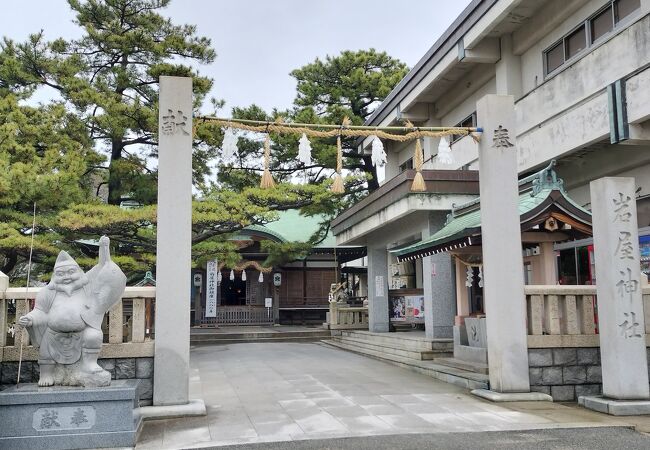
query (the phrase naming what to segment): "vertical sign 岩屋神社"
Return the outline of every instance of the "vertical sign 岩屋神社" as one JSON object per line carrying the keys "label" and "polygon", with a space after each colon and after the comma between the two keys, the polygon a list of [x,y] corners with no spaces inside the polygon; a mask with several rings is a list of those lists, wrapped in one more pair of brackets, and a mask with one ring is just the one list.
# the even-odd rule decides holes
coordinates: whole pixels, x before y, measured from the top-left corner
{"label": "vertical sign \u5ca9\u5c4b\u795e\u793e", "polygon": [[616,399],[647,399],[649,395],[644,316],[640,278],[639,242],[634,178],[622,177],[606,177],[590,182],[593,225],[594,245],[597,286],[600,348],[602,368],[603,396]]}
{"label": "vertical sign \u5ca9\u5c4b\u795e\u793e", "polygon": [[217,272],[218,268],[216,260],[212,260],[207,262],[207,266],[206,270],[207,274],[207,280],[206,284],[207,288],[206,297],[206,312],[205,317],[216,317],[217,297]]}

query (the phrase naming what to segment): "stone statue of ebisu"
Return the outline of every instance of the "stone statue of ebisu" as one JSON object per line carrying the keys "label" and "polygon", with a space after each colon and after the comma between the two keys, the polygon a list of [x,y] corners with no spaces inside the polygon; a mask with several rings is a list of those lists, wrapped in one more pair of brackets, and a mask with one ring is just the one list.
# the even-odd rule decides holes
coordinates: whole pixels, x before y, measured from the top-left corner
{"label": "stone statue of ebisu", "polygon": [[21,317],[18,323],[27,328],[32,342],[39,347],[39,361],[40,371],[39,386],[63,385],[78,386],[106,386],[110,384],[111,374],[96,364],[103,340],[101,325],[105,313],[120,300],[126,285],[126,277],[119,267],[110,259],[109,238],[103,235],[100,240],[99,263],[85,274],[68,252],[61,251],[57,258],[50,283],[37,294],[34,309],[26,315]]}

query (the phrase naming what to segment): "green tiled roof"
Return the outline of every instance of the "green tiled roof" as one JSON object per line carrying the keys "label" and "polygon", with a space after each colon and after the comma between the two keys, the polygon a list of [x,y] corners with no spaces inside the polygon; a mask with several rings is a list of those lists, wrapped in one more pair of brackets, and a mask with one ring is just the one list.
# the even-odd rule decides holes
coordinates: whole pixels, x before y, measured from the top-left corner
{"label": "green tiled roof", "polygon": [[[391,252],[400,257],[467,237],[480,234],[481,222],[480,199],[477,199],[459,207],[449,215],[446,225],[433,235],[414,244]],[[532,191],[529,189],[519,195],[518,208],[520,216],[525,214],[542,204],[553,191],[559,191],[569,203],[588,214],[586,210],[568,198],[563,188],[562,180],[558,179],[551,166],[534,175],[520,181],[520,186],[532,182]]]}
{"label": "green tiled roof", "polygon": [[[273,236],[281,242],[307,242],[314,233],[318,230],[320,223],[326,220],[326,217],[321,215],[309,216],[301,215],[298,210],[278,211],[279,219],[264,225],[253,225],[245,228],[239,234],[247,234],[247,232],[259,232],[269,234]],[[322,242],[315,246],[317,248],[332,248],[336,247],[334,235],[329,231],[327,236]]]}

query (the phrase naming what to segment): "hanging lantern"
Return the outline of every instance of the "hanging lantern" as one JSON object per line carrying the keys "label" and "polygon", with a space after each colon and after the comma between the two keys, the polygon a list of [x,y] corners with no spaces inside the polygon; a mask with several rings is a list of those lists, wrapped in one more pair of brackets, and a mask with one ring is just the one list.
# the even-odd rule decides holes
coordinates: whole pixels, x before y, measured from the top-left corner
{"label": "hanging lantern", "polygon": [[438,148],[437,158],[439,163],[443,165],[450,165],[454,163],[454,159],[451,151],[451,147],[445,137],[441,137]]}
{"label": "hanging lantern", "polygon": [[232,268],[231,270],[229,279],[232,281],[236,280],[235,279],[235,276],[234,271]]}
{"label": "hanging lantern", "polygon": [[217,273],[217,284],[220,284],[222,280],[222,275],[220,269]]}
{"label": "hanging lantern", "polygon": [[228,160],[232,158],[238,151],[237,143],[238,139],[233,129],[229,127],[225,129],[223,141],[222,146],[222,156],[224,160]]}
{"label": "hanging lantern", "polygon": [[483,284],[484,284],[483,280],[482,265],[480,265],[479,268],[478,276],[479,278],[478,286],[482,288],[483,288]]}
{"label": "hanging lantern", "polygon": [[471,266],[467,266],[466,276],[466,280],[465,284],[467,287],[471,287],[473,284],[473,269]]}
{"label": "hanging lantern", "polygon": [[241,277],[242,281],[246,281],[247,279],[246,271],[244,270],[242,270],[242,275]]}
{"label": "hanging lantern", "polygon": [[269,188],[274,188],[275,184],[269,169],[270,163],[270,138],[267,133],[264,146],[264,171],[262,176],[261,181],[260,187],[264,189]]}
{"label": "hanging lantern", "polygon": [[340,134],[337,138],[337,161],[336,174],[331,189],[332,192],[338,194],[342,194],[345,192],[344,188],[344,184],[341,172],[342,172],[342,150]]}
{"label": "hanging lantern", "polygon": [[258,282],[261,283],[264,281],[263,272],[260,271],[259,277],[258,278]]}
{"label": "hanging lantern", "polygon": [[422,168],[424,160],[423,159],[423,151],[420,140],[419,135],[416,139],[415,144],[414,165],[416,172],[411,188],[411,191],[422,192],[426,191],[426,184],[421,173]]}
{"label": "hanging lantern", "polygon": [[311,155],[312,149],[311,144],[305,133],[303,133],[299,141],[298,154],[298,160],[306,166],[311,164]]}
{"label": "hanging lantern", "polygon": [[382,141],[376,136],[372,134],[371,138],[373,138],[371,148],[372,146],[372,150],[371,159],[373,166],[377,167],[382,166],[386,163],[387,158]]}

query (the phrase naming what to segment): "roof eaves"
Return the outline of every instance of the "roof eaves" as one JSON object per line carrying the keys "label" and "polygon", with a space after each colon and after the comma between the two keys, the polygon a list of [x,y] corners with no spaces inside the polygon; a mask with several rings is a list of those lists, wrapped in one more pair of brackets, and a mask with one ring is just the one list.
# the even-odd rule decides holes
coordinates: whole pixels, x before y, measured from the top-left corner
{"label": "roof eaves", "polygon": [[444,56],[447,52],[453,48],[469,29],[477,23],[480,19],[498,0],[473,0],[471,2],[418,62],[389,94],[366,121],[365,125],[375,125],[383,120],[422,79]]}

